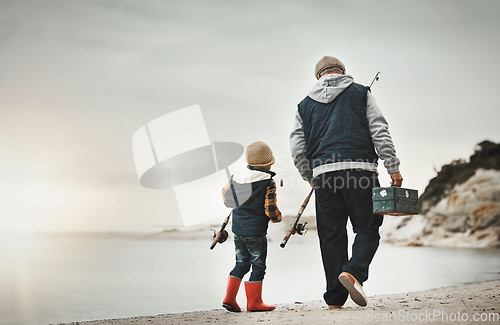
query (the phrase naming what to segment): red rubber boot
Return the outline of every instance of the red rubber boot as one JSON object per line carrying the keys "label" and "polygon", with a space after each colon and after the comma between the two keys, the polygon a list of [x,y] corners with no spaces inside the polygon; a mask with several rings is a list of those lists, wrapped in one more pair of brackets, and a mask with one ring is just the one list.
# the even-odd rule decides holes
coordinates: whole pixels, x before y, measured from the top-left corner
{"label": "red rubber boot", "polygon": [[228,310],[228,311],[235,312],[240,312],[241,310],[239,306],[236,301],[236,297],[241,283],[241,279],[231,276],[229,276],[226,291],[226,295],[223,301],[222,306]]}
{"label": "red rubber boot", "polygon": [[263,282],[245,282],[245,288],[247,299],[247,311],[270,311],[275,309],[275,306],[271,305],[264,304],[261,297],[262,291]]}

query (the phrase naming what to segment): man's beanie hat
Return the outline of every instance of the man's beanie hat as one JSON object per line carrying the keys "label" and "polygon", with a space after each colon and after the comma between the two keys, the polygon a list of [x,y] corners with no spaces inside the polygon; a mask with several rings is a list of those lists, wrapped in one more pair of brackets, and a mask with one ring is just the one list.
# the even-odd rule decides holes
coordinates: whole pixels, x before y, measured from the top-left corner
{"label": "man's beanie hat", "polygon": [[322,72],[329,68],[335,68],[340,69],[344,74],[345,72],[345,67],[343,63],[337,58],[329,56],[325,56],[319,60],[315,67],[315,76],[319,79]]}
{"label": "man's beanie hat", "polygon": [[263,167],[272,165],[275,161],[272,151],[269,146],[265,143],[261,141],[257,141],[248,145],[246,152],[246,158],[247,162],[250,166],[259,167]]}

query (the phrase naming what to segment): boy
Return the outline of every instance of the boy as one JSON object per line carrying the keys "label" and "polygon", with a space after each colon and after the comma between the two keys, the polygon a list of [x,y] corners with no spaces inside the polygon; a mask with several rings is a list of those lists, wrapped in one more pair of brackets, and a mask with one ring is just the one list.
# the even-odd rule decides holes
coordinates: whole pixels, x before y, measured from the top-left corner
{"label": "boy", "polygon": [[234,236],[236,263],[229,276],[225,297],[222,306],[231,312],[240,312],[241,310],[236,301],[236,296],[243,276],[252,269],[249,281],[245,282],[245,288],[247,299],[247,311],[269,311],[275,309],[275,306],[264,304],[261,297],[262,289],[262,282],[265,274],[267,250],[267,241],[266,237],[269,219],[274,223],[280,222],[282,218],[281,213],[276,204],[276,185],[272,177],[276,175],[270,169],[275,160],[272,152],[268,145],[260,140],[247,146],[246,159],[248,166],[234,175],[222,191],[224,202],[227,207],[233,208],[232,215],[232,231]]}

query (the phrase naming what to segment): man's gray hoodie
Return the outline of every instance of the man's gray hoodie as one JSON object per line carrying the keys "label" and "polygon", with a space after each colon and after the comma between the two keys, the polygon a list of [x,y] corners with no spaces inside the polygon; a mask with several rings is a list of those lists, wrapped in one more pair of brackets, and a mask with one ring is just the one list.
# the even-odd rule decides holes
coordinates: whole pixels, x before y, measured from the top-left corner
{"label": "man's gray hoodie", "polygon": [[[377,170],[377,163],[358,162],[356,161],[348,162],[338,162],[321,165],[311,170],[309,161],[306,157],[306,141],[304,133],[302,118],[297,110],[294,128],[290,136],[290,147],[293,160],[303,179],[312,184],[314,177],[327,172],[345,169],[360,169]],[[399,172],[399,166],[400,162],[396,155],[395,147],[388,129],[388,124],[381,112],[372,94],[368,90],[367,94],[366,113],[369,124],[369,129],[374,147],[379,157],[384,160],[384,164],[389,174]],[[351,75],[331,74],[327,74],[319,79],[307,96],[318,102],[325,103],[330,103],[349,86],[355,81]]]}

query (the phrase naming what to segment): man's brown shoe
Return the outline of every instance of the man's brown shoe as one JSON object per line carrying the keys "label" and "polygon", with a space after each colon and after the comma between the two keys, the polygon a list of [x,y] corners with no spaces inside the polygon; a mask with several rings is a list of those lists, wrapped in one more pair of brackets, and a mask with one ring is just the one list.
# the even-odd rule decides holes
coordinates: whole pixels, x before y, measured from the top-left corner
{"label": "man's brown shoe", "polygon": [[342,284],[349,292],[351,299],[358,305],[363,307],[367,305],[367,298],[361,285],[351,274],[346,272],[342,272],[339,276],[339,280]]}

